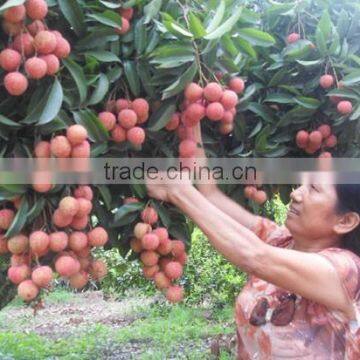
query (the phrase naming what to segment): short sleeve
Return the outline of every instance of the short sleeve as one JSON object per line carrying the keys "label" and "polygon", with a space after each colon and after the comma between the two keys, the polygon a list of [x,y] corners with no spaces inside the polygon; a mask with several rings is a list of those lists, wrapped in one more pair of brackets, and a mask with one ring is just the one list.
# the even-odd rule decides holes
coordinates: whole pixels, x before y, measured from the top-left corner
{"label": "short sleeve", "polygon": [[268,219],[263,217],[259,217],[258,220],[252,228],[251,230],[263,241],[268,244],[273,246],[286,248],[290,244],[292,237],[288,229],[284,226],[279,226],[274,222]]}
{"label": "short sleeve", "polygon": [[318,254],[323,256],[331,262],[335,269],[343,285],[350,300],[356,302],[360,301],[360,258],[352,252],[348,250],[339,248],[328,248],[319,252]]}

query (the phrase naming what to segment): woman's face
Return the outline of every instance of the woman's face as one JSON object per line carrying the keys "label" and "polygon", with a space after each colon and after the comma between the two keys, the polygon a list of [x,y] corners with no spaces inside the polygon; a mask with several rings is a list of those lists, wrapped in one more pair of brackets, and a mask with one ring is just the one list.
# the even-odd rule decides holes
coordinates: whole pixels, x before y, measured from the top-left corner
{"label": "woman's face", "polygon": [[328,238],[332,237],[337,238],[337,235],[334,229],[339,220],[339,216],[336,211],[337,199],[336,189],[334,185],[312,184],[300,186],[291,193],[291,202],[287,216],[286,225],[293,236],[307,237],[309,239]]}

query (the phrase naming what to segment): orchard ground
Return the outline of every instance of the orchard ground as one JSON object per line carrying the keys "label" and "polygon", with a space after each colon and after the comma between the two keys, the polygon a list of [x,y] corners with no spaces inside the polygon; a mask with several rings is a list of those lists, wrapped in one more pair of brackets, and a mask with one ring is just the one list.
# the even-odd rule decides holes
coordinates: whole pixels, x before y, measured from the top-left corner
{"label": "orchard ground", "polygon": [[160,294],[145,297],[138,291],[133,291],[119,301],[109,299],[105,300],[102,291],[92,291],[76,293],[60,289],[46,297],[46,307],[34,316],[32,309],[23,305],[20,301],[16,300],[0,312],[0,358],[4,360],[17,359],[21,360],[48,359],[186,359],[233,359],[235,352],[235,327],[232,305],[217,310],[204,306],[190,307],[183,304],[172,306],[166,304]]}

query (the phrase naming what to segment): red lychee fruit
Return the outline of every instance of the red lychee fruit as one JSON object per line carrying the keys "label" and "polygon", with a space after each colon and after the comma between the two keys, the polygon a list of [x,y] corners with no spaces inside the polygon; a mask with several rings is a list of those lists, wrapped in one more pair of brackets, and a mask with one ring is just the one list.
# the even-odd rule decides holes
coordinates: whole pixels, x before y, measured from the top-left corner
{"label": "red lychee fruit", "polygon": [[223,92],[222,87],[217,83],[213,82],[208,84],[207,84],[205,88],[204,89],[204,96],[208,101],[213,102],[219,102],[223,94]]}
{"label": "red lychee fruit", "polygon": [[146,250],[155,250],[159,245],[160,241],[157,235],[153,233],[148,233],[150,234],[145,234],[141,240],[142,247]]}
{"label": "red lychee fruit", "polygon": [[5,76],[4,80],[4,84],[6,89],[9,94],[15,96],[19,96],[21,95],[27,90],[28,86],[28,81],[27,79],[22,73],[18,72],[10,72]]}
{"label": "red lychee fruit", "polygon": [[176,259],[183,267],[186,264],[187,260],[187,255],[184,251],[184,253],[182,253],[177,257],[176,258]]}
{"label": "red lychee fruit", "polygon": [[135,197],[128,197],[123,200],[123,204],[125,204],[138,203],[139,201],[140,200]]}
{"label": "red lychee fruit", "polygon": [[181,254],[185,252],[185,244],[180,240],[173,240],[171,241],[172,245],[172,254],[176,257],[177,257]]}
{"label": "red lychee fruit", "polygon": [[168,239],[169,235],[167,229],[164,227],[159,227],[155,229],[154,228],[153,233],[157,235],[160,241],[161,242],[167,239]]}
{"label": "red lychee fruit", "polygon": [[254,198],[253,198],[256,203],[262,205],[260,204],[264,204],[267,200],[267,195],[265,191],[261,190],[260,190],[255,193]]}
{"label": "red lychee fruit", "polygon": [[0,56],[0,65],[4,70],[9,72],[16,71],[19,67],[21,64],[21,54],[18,52],[12,49],[5,49],[1,51]]}
{"label": "red lychee fruit", "polygon": [[27,57],[32,56],[35,50],[33,44],[34,38],[28,33],[23,33],[16,36],[13,43],[13,49],[17,51],[21,54],[23,53]]}
{"label": "red lychee fruit", "polygon": [[91,263],[90,267],[90,271],[91,277],[95,280],[100,280],[104,278],[107,274],[107,267],[105,263],[103,261],[99,260],[95,260],[95,261]]}
{"label": "red lychee fruit", "polygon": [[314,130],[316,131],[312,131],[309,136],[309,143],[310,147],[317,148],[317,149],[320,148],[323,138],[322,134],[320,131]]}
{"label": "red lychee fruit", "polygon": [[74,158],[89,158],[91,154],[91,150],[90,143],[86,140],[83,141],[83,142],[73,147],[71,153],[71,157]]}
{"label": "red lychee fruit", "polygon": [[10,209],[4,209],[0,210],[0,229],[5,230],[7,230],[10,226],[14,219],[15,215],[14,211]]}
{"label": "red lychee fruit", "polygon": [[336,136],[332,134],[333,135],[331,135],[327,138],[325,139],[324,146],[328,148],[331,148],[336,146],[337,144],[337,138]]}
{"label": "red lychee fruit", "polygon": [[43,20],[46,16],[48,12],[48,6],[45,0],[27,0],[25,4],[27,16],[34,20]]}
{"label": "red lychee fruit", "polygon": [[250,186],[245,186],[244,191],[244,196],[248,199],[253,199],[255,194],[257,191],[256,187],[254,186],[248,185]]}
{"label": "red lychee fruit", "polygon": [[32,232],[29,238],[29,240],[31,252],[38,256],[43,254],[48,249],[50,242],[49,235],[43,231],[34,231],[36,232]]}
{"label": "red lychee fruit", "polygon": [[158,254],[154,251],[148,250],[141,252],[140,258],[144,265],[147,266],[153,266],[157,264],[159,259],[159,254]]}
{"label": "red lychee fruit", "polygon": [[66,249],[68,245],[68,235],[64,232],[54,232],[49,235],[50,244],[49,245],[50,250],[54,252],[60,252]]}
{"label": "red lychee fruit", "polygon": [[164,271],[165,267],[169,262],[173,261],[172,258],[166,257],[161,257],[159,261],[159,265],[161,270]]}
{"label": "red lychee fruit", "polygon": [[92,206],[93,208],[91,201],[88,200],[84,198],[79,198],[77,199],[79,206],[79,208],[77,213],[76,214],[77,217],[82,217],[90,214],[92,210]]}
{"label": "red lychee fruit", "polygon": [[24,20],[26,16],[26,10],[24,5],[17,5],[19,6],[15,6],[8,9],[3,13],[3,19],[11,23],[18,23]]}
{"label": "red lychee fruit", "polygon": [[291,44],[296,42],[300,39],[300,35],[299,34],[294,32],[295,33],[292,33],[288,35],[286,40],[288,44]]}
{"label": "red lychee fruit", "polygon": [[116,111],[116,100],[112,99],[109,99],[106,103],[105,108],[106,112],[108,112],[115,113]]}
{"label": "red lychee fruit", "polygon": [[148,279],[152,279],[155,275],[160,270],[158,265],[153,265],[155,266],[146,267],[148,266],[143,267],[143,273],[144,277]]}
{"label": "red lychee fruit", "polygon": [[29,266],[22,264],[24,265],[12,266],[8,269],[7,275],[9,279],[13,284],[17,285],[21,283],[23,281],[29,278],[31,274],[31,270]]}
{"label": "red lychee fruit", "polygon": [[80,271],[80,262],[69,255],[61,255],[55,262],[55,268],[59,275],[63,277],[69,277],[74,275]]}
{"label": "red lychee fruit", "polygon": [[182,301],[184,296],[184,291],[182,287],[180,286],[174,285],[176,286],[171,286],[167,289],[166,293],[166,297],[169,302],[173,303],[177,303]]}
{"label": "red lychee fruit", "polygon": [[77,198],[84,198],[90,201],[93,199],[93,192],[90,186],[84,185],[77,187],[74,192],[74,197]]}
{"label": "red lychee fruit", "polygon": [[35,156],[38,158],[49,158],[51,157],[50,142],[46,141],[41,141],[37,143],[34,150]]}
{"label": "red lychee fruit", "polygon": [[223,135],[227,135],[231,133],[233,131],[234,127],[233,123],[224,123],[222,122],[219,127],[219,132]]}
{"label": "red lychee fruit", "polygon": [[179,153],[180,157],[186,158],[190,158],[194,156],[196,152],[197,146],[196,142],[192,140],[186,139],[184,140],[182,140],[179,145]]}
{"label": "red lychee fruit", "polygon": [[150,225],[146,223],[137,223],[134,228],[134,233],[135,237],[141,240],[144,236],[144,235],[148,233],[152,230]]}
{"label": "red lychee fruit", "polygon": [[42,31],[41,31],[35,36],[34,41],[34,46],[39,53],[42,54],[48,54],[54,52],[57,46],[57,39],[55,35],[51,32],[46,30]]}
{"label": "red lychee fruit", "polygon": [[124,17],[122,17],[122,22],[121,27],[115,28],[116,33],[120,34],[118,35],[123,35],[127,33],[130,29],[130,24],[128,20]]}
{"label": "red lychee fruit", "polygon": [[183,272],[183,268],[181,264],[180,263],[175,261],[170,261],[165,267],[164,271],[166,275],[170,280],[174,280],[178,279],[182,276]]}
{"label": "red lychee fruit", "polygon": [[88,237],[84,232],[76,231],[75,231],[70,234],[68,244],[70,249],[76,252],[80,251],[88,246]]}
{"label": "red lychee fruit", "polygon": [[180,113],[176,112],[171,117],[169,121],[166,125],[165,127],[168,131],[172,131],[177,129],[180,123]]}
{"label": "red lychee fruit", "polygon": [[19,23],[12,23],[5,20],[2,23],[2,27],[5,33],[11,36],[15,36],[18,35],[22,32],[23,28],[23,24],[21,22]]}
{"label": "red lychee fruit", "polygon": [[240,94],[244,91],[245,87],[245,84],[243,80],[239,77],[234,77],[230,79],[229,84],[229,88],[233,91],[238,94]]}
{"label": "red lychee fruit", "polygon": [[65,214],[58,209],[56,210],[55,210],[52,217],[52,221],[54,225],[60,228],[66,227],[70,225],[73,220],[73,218],[71,215],[67,214]]}
{"label": "red lychee fruit", "polygon": [[194,126],[205,116],[205,107],[202,105],[198,103],[193,103],[188,106],[185,112],[185,116],[182,118],[183,120],[184,125],[189,127]]}
{"label": "red lychee fruit", "polygon": [[132,8],[121,8],[119,11],[120,15],[124,18],[128,20],[131,20],[133,16],[134,12],[134,9]]}
{"label": "red lychee fruit", "polygon": [[213,121],[218,121],[222,119],[224,115],[225,111],[223,106],[221,103],[217,102],[212,102],[214,103],[209,104],[206,109],[206,115],[208,118],[209,119]]}
{"label": "red lychee fruit", "polygon": [[351,113],[352,111],[352,103],[349,101],[343,101],[345,100],[341,101],[337,104],[337,109],[340,114],[346,115]]}
{"label": "red lychee fruit", "polygon": [[80,250],[76,251],[76,254],[79,258],[79,262],[80,260],[80,258],[86,258],[90,256],[91,252],[91,248],[88,246],[85,247]]}
{"label": "red lychee fruit", "polygon": [[325,89],[327,89],[333,86],[334,82],[334,77],[331,75],[330,75],[327,74],[320,77],[320,81],[319,82],[321,87]]}
{"label": "red lychee fruit", "polygon": [[154,277],[154,281],[157,288],[160,290],[169,288],[171,286],[171,282],[169,278],[166,276],[164,272],[157,272]]}
{"label": "red lychee fruit", "polygon": [[80,264],[81,270],[88,271],[89,268],[91,264],[91,259],[88,257],[79,257],[78,260]]}
{"label": "red lychee fruit", "polygon": [[32,301],[36,298],[39,292],[39,290],[32,280],[26,280],[22,282],[21,282],[18,287],[18,295],[23,301],[28,302]]}
{"label": "red lychee fruit", "polygon": [[103,246],[108,242],[109,238],[107,231],[102,227],[96,227],[88,233],[89,244],[92,246],[97,247],[99,247]]}
{"label": "red lychee fruit", "polygon": [[49,183],[48,184],[40,183],[39,183],[35,181],[34,182],[32,185],[33,189],[37,192],[41,193],[45,193],[49,191],[53,188],[53,185]]}
{"label": "red lychee fruit", "polygon": [[166,238],[166,239],[161,240],[159,245],[157,249],[155,250],[161,255],[168,255],[172,250],[172,243],[170,239]]}
{"label": "red lychee fruit", "polygon": [[29,32],[32,36],[34,36],[39,32],[45,30],[46,30],[45,24],[40,20],[36,20],[31,23],[32,24],[27,25],[27,28]]}
{"label": "red lychee fruit", "polygon": [[190,103],[195,102],[202,99],[204,89],[196,83],[191,83],[187,85],[184,92],[185,97]]}
{"label": "red lychee fruit", "polygon": [[342,99],[342,98],[338,96],[333,95],[329,97],[331,102],[332,103],[337,105]]}
{"label": "red lychee fruit", "polygon": [[118,115],[118,121],[121,126],[125,129],[129,129],[135,126],[137,122],[137,116],[134,110],[128,109],[123,109],[125,110],[121,110]]}
{"label": "red lychee fruit", "polygon": [[141,213],[141,218],[143,222],[151,225],[155,224],[158,220],[158,215],[156,211],[153,207],[149,206],[148,205]]}
{"label": "red lychee fruit", "polygon": [[74,230],[82,230],[86,228],[89,222],[89,216],[85,216],[81,217],[74,217],[70,225]]}
{"label": "red lychee fruit", "polygon": [[13,254],[10,259],[10,262],[11,266],[15,266],[26,265],[30,264],[31,258],[30,254],[20,254],[22,255]]}
{"label": "red lychee fruit", "polygon": [[227,124],[232,124],[234,121],[234,114],[230,111],[228,110],[224,112],[224,115],[222,119],[221,120],[222,123]]}
{"label": "red lychee fruit", "polygon": [[55,50],[53,52],[54,55],[60,59],[62,59],[66,58],[70,55],[71,49],[71,47],[68,41],[61,36],[62,37],[57,37],[57,41]]}
{"label": "red lychee fruit", "polygon": [[16,235],[9,239],[7,244],[9,251],[13,254],[17,255],[25,253],[29,248],[29,240],[27,236],[21,234],[17,235]]}
{"label": "red lychee fruit", "polygon": [[126,141],[126,130],[122,127],[120,125],[116,125],[114,129],[111,132],[111,138],[114,142],[119,143]]}
{"label": "red lychee fruit", "polygon": [[141,241],[142,240],[135,237],[133,238],[132,238],[130,242],[130,246],[133,252],[138,253],[139,253],[143,250],[141,242]]}
{"label": "red lychee fruit", "polygon": [[131,102],[128,100],[123,98],[119,98],[121,99],[116,100],[116,106],[115,104],[116,109],[116,113],[118,113],[122,110],[129,109],[131,106]]}
{"label": "red lychee fruit", "polygon": [[308,132],[304,130],[301,130],[297,132],[296,137],[296,143],[299,148],[304,149],[307,145],[309,141],[309,134]]}
{"label": "red lychee fruit", "polygon": [[67,158],[70,156],[72,148],[70,143],[66,137],[62,135],[58,135],[51,139],[50,146],[51,153],[56,157],[61,158]]}
{"label": "red lychee fruit", "polygon": [[27,74],[30,78],[35,79],[40,79],[47,75],[47,63],[42,59],[37,57],[33,57],[28,59],[27,59],[24,66]]}
{"label": "red lychee fruit", "polygon": [[236,107],[238,101],[238,97],[236,93],[234,91],[230,90],[225,90],[223,93],[223,95],[220,102],[223,106],[225,110],[229,110],[232,108]]}
{"label": "red lychee fruit", "polygon": [[145,140],[145,132],[143,128],[135,126],[127,131],[126,136],[128,141],[132,144],[136,146],[139,146],[143,144]]}
{"label": "red lychee fruit", "polygon": [[66,136],[72,146],[74,146],[82,144],[88,137],[88,133],[85,127],[81,125],[77,124],[71,126],[67,129]]}
{"label": "red lychee fruit", "polygon": [[106,130],[110,131],[113,130],[116,124],[116,118],[114,114],[108,111],[106,111],[98,114],[98,116],[100,120],[106,129]]}
{"label": "red lychee fruit", "polygon": [[31,273],[31,278],[35,285],[36,285],[41,288],[47,288],[50,283],[53,279],[53,273],[52,269],[48,266],[40,266],[33,270],[32,275]]}
{"label": "red lychee fruit", "polygon": [[81,289],[85,287],[89,280],[89,275],[85,270],[84,272],[83,270],[78,273],[70,277],[69,280],[70,287],[74,288],[75,289]]}
{"label": "red lychee fruit", "polygon": [[139,119],[141,117],[143,118],[148,116],[149,112],[149,104],[145,99],[141,98],[138,98],[133,101],[132,100],[131,107],[134,112],[135,112]]}
{"label": "red lychee fruit", "polygon": [[319,158],[332,158],[332,154],[330,152],[324,151],[326,152],[322,152],[319,156]]}
{"label": "red lychee fruit", "polygon": [[331,135],[331,128],[330,126],[326,124],[323,124],[319,126],[317,130],[322,134],[323,139],[325,139]]}

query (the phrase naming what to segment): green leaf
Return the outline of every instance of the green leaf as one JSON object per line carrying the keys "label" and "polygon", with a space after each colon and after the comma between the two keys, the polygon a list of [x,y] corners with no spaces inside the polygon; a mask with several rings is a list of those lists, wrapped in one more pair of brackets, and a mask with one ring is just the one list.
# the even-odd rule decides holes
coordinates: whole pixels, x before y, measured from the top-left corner
{"label": "green leaf", "polygon": [[67,0],[58,0],[59,6],[65,18],[71,26],[71,27],[79,37],[86,32],[86,28],[85,19],[82,9],[81,5],[77,1]]}
{"label": "green leaf", "polygon": [[146,24],[150,22],[151,20],[157,16],[161,8],[162,4],[162,0],[152,0],[145,6],[144,7],[144,13],[145,17],[144,20],[144,24]]}
{"label": "green leaf", "polygon": [[286,94],[275,93],[273,94],[269,94],[264,101],[265,102],[271,102],[285,104],[289,104],[294,103],[293,96]]}
{"label": "green leaf", "polygon": [[296,60],[297,63],[306,67],[316,66],[321,64],[323,63],[323,59],[319,59],[317,60],[308,60],[310,61],[302,60]]}
{"label": "green leaf", "polygon": [[0,124],[3,125],[11,127],[21,127],[21,124],[17,123],[2,115],[0,115]]}
{"label": "green leaf", "polygon": [[94,112],[88,109],[84,109],[77,112],[73,112],[74,120],[79,124],[83,125],[87,129],[90,140],[96,142],[100,142],[105,141],[109,139],[109,134],[105,127]]}
{"label": "green leaf", "polygon": [[283,56],[289,58],[293,60],[296,60],[301,59],[305,57],[311,52],[311,48],[312,44],[310,41],[306,40],[298,40],[296,43],[288,45],[284,50],[283,52]]}
{"label": "green leaf", "polygon": [[184,90],[187,84],[191,82],[195,76],[197,72],[198,68],[197,69],[197,64],[194,62],[177,80],[163,91],[162,101],[177,94]]}
{"label": "green leaf", "polygon": [[215,39],[217,39],[224,35],[225,33],[230,32],[233,27],[239,19],[241,15],[242,11],[242,7],[237,7],[239,8],[235,9],[229,19],[228,19],[221,25],[211,32],[208,33],[204,38],[208,40]]}
{"label": "green leaf", "polygon": [[130,184],[130,186],[133,191],[136,195],[136,197],[143,199],[145,198],[147,194],[147,190],[145,185],[143,184],[139,184],[133,183],[135,184]]}
{"label": "green leaf", "polygon": [[101,13],[89,14],[88,17],[95,20],[100,23],[114,28],[121,28],[122,24],[122,19],[120,15],[115,12],[110,10],[106,10],[105,12]]}
{"label": "green leaf", "polygon": [[173,19],[169,14],[163,13],[162,12],[163,21],[162,19],[163,24],[168,31],[177,37],[179,36],[182,37],[188,37],[192,38],[193,34],[187,30]]}
{"label": "green leaf", "polygon": [[216,10],[215,14],[212,18],[211,22],[209,24],[206,29],[207,33],[210,33],[214,31],[218,28],[222,21],[224,16],[225,12],[226,5],[224,0],[221,0],[219,5]]}
{"label": "green leaf", "polygon": [[318,27],[315,32],[315,36],[316,44],[317,48],[322,56],[325,56],[327,53],[327,48],[326,41],[324,35]]}
{"label": "green leaf", "polygon": [[152,114],[149,120],[148,125],[148,130],[153,131],[158,131],[165,127],[165,126],[169,121],[171,117],[176,111],[176,102],[173,100],[166,100],[168,101],[164,101],[158,110]]}
{"label": "green leaf", "polygon": [[30,224],[40,215],[44,208],[46,202],[44,197],[42,197],[38,199],[37,198],[34,204],[28,213],[27,216],[26,224]]}
{"label": "green leaf", "polygon": [[195,38],[202,38],[206,33],[206,31],[203,26],[201,21],[193,12],[189,12],[189,18],[188,16],[189,24],[189,28],[190,32],[194,35]]}
{"label": "green leaf", "polygon": [[25,1],[26,0],[7,0],[0,8],[0,12],[2,12],[9,8],[16,6],[22,5]]}
{"label": "green leaf", "polygon": [[94,105],[100,103],[104,98],[108,92],[110,84],[108,79],[106,75],[101,73],[96,87],[90,98],[87,103],[89,105]]}
{"label": "green leaf", "polygon": [[123,6],[121,5],[123,4],[115,4],[111,2],[102,0],[99,0],[100,2],[101,3],[106,7],[110,9],[118,9]]}
{"label": "green leaf", "polygon": [[254,59],[257,59],[257,53],[250,43],[247,41],[239,37],[236,37],[232,40],[234,40],[240,51],[244,52],[249,55]]}
{"label": "green leaf", "polygon": [[136,65],[134,61],[133,61],[127,60],[129,61],[124,61],[124,70],[126,78],[129,84],[131,90],[134,96],[139,96],[140,94],[140,81],[136,67]]}
{"label": "green leaf", "polygon": [[112,223],[108,226],[111,228],[121,227],[132,223],[138,218],[139,214],[137,212],[133,212],[125,215],[121,218],[120,218],[115,222]]}
{"label": "green leaf", "polygon": [[269,34],[260,30],[253,28],[243,28],[238,30],[238,35],[242,38],[247,41],[251,44],[256,46],[269,47],[275,44],[276,40]]}
{"label": "green leaf", "polygon": [[107,210],[111,210],[111,201],[112,197],[108,186],[102,185],[97,185],[96,187],[98,188],[99,192]]}
{"label": "green leaf", "polygon": [[53,84],[44,97],[35,107],[31,113],[21,122],[29,125],[35,123],[38,125],[42,125],[46,124],[54,119],[58,114],[61,108],[63,100],[63,92],[62,87],[56,77]]}
{"label": "green leaf", "polygon": [[87,90],[88,92],[86,80],[82,67],[72,60],[68,59],[62,59],[63,63],[68,70],[72,76],[77,86],[80,97],[80,101],[82,104],[85,100],[87,96]]}
{"label": "green leaf", "polygon": [[22,199],[20,206],[11,225],[10,226],[5,235],[6,238],[10,238],[20,233],[23,228],[25,224],[27,219],[27,215],[29,207],[28,202],[25,196]]}
{"label": "green leaf", "polygon": [[346,86],[355,85],[353,84],[358,84],[360,81],[360,70],[355,70],[347,75],[342,79],[342,83]]}
{"label": "green leaf", "polygon": [[297,103],[305,108],[314,110],[319,108],[321,104],[321,103],[318,99],[309,97],[305,97],[302,96],[298,97],[294,97],[293,100]]}
{"label": "green leaf", "polygon": [[151,73],[150,72],[148,63],[140,62],[139,62],[137,67],[139,76],[140,79],[143,87],[147,93],[147,94],[153,98],[155,97],[155,89],[152,83]]}
{"label": "green leaf", "polygon": [[135,212],[139,212],[144,209],[144,204],[140,202],[136,203],[134,203],[126,204],[117,209],[117,210],[114,216],[114,221],[115,223],[122,219],[125,216],[131,213]]}
{"label": "green leaf", "polygon": [[359,99],[359,95],[350,89],[346,89],[345,88],[341,89],[334,89],[330,91],[325,95],[328,96],[333,96],[331,95],[338,96],[344,98],[357,100]]}
{"label": "green leaf", "polygon": [[172,222],[167,209],[160,203],[156,201],[151,201],[151,204],[155,209],[158,214],[163,225],[168,228],[169,227],[170,227]]}
{"label": "green leaf", "polygon": [[147,41],[147,36],[146,27],[144,22],[143,19],[142,19],[135,23],[135,37],[134,42],[135,48],[138,54],[142,54],[144,51],[146,47]]}
{"label": "green leaf", "polygon": [[87,51],[85,54],[85,55],[94,57],[95,58],[99,61],[102,62],[121,62],[121,60],[114,54],[112,52],[103,50],[104,51]]}
{"label": "green leaf", "polygon": [[266,106],[253,102],[247,106],[247,110],[248,110],[256,114],[266,121],[269,122],[273,122],[274,120],[274,118],[270,109]]}
{"label": "green leaf", "polygon": [[320,19],[317,29],[319,29],[324,37],[325,41],[329,40],[331,35],[332,29],[332,24],[329,12],[326,10],[324,10]]}

